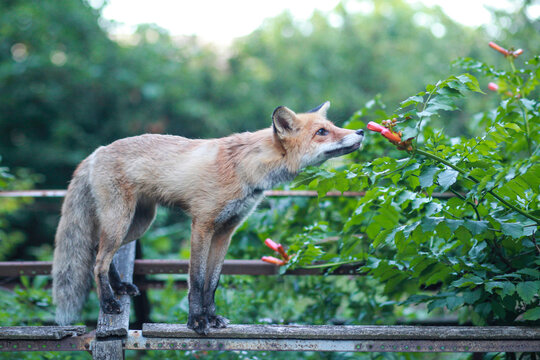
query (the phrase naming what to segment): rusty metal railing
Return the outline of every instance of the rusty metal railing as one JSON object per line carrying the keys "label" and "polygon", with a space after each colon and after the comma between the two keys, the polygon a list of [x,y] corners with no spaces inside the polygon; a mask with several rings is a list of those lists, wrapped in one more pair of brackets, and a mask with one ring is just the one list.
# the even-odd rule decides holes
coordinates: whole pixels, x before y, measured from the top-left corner
{"label": "rusty metal railing", "polygon": [[[0,191],[0,197],[64,197],[66,193],[66,190],[56,189],[58,190],[51,189],[53,190],[24,190]],[[315,191],[307,190],[268,190],[263,192],[266,197],[317,197],[318,193]],[[334,191],[326,192],[326,197],[361,197],[365,195],[365,191],[357,192],[346,191],[344,192]],[[430,195],[434,198],[443,198],[441,199],[456,197],[455,193],[447,192],[439,193],[435,192]]]}
{"label": "rusty metal railing", "polygon": [[[141,275],[170,274],[188,274],[189,260],[167,260],[145,259],[136,259],[134,265],[134,275]],[[279,267],[275,265],[263,262],[259,260],[225,260],[221,274],[226,275],[275,275],[279,274]],[[11,261],[7,262],[0,262],[0,277],[9,277],[50,275],[52,266],[52,262],[46,261]],[[361,263],[356,265],[343,265],[330,272],[328,275],[359,275],[358,270],[361,266]],[[283,275],[325,275],[324,269],[319,269],[315,268],[305,269],[301,269],[287,270]]]}

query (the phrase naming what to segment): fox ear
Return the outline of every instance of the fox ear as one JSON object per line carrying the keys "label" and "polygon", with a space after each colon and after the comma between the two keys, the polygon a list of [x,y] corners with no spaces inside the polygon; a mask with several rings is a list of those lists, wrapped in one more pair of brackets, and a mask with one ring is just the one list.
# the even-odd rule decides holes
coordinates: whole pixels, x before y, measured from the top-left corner
{"label": "fox ear", "polygon": [[310,113],[318,113],[322,116],[326,118],[327,111],[330,106],[330,102],[328,101],[326,101],[326,102],[307,112]]}
{"label": "fox ear", "polygon": [[296,114],[291,110],[284,106],[278,106],[274,111],[272,115],[274,133],[275,133],[280,137],[285,136],[286,134],[296,130],[297,126],[296,125]]}

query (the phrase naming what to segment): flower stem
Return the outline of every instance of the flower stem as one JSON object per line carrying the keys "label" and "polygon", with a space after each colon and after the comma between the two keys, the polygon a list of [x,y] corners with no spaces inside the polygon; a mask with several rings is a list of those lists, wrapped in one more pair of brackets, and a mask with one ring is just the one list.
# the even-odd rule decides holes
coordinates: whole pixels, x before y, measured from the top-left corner
{"label": "flower stem", "polygon": [[519,75],[515,67],[514,62],[514,57],[509,55],[508,59],[512,72],[515,81],[518,85],[515,92],[515,96],[519,99],[517,101],[520,109],[522,111],[522,115],[524,120],[525,132],[527,139],[527,143],[529,155],[530,157],[532,154],[531,149],[532,145],[531,143],[529,122],[528,120],[527,111],[524,107],[522,102],[519,100],[523,95],[522,89],[523,81]]}

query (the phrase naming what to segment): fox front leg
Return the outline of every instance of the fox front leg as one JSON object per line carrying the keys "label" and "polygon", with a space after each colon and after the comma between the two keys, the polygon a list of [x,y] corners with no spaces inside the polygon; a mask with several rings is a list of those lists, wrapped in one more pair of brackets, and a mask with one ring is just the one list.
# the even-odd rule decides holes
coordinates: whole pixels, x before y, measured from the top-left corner
{"label": "fox front leg", "polygon": [[208,335],[209,325],[207,310],[204,306],[203,299],[207,268],[207,260],[213,233],[212,227],[199,223],[193,218],[191,232],[191,251],[189,271],[189,291],[188,296],[189,304],[188,327],[201,335]]}
{"label": "fox front leg", "polygon": [[228,325],[229,321],[227,318],[216,314],[216,308],[214,298],[215,292],[218,285],[224,259],[230,243],[231,236],[234,231],[235,226],[231,226],[216,232],[212,239],[211,246],[209,252],[207,264],[208,264],[203,299],[204,307],[206,308],[209,322],[211,327],[216,328],[224,328]]}

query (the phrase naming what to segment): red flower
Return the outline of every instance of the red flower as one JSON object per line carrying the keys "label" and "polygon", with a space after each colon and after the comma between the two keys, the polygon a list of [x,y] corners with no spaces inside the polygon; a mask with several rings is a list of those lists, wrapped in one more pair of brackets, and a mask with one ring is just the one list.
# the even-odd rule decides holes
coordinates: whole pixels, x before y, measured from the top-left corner
{"label": "red flower", "polygon": [[488,89],[492,91],[498,91],[499,87],[496,83],[490,82],[488,85]]}
{"label": "red flower", "polygon": [[367,128],[372,131],[379,132],[379,133],[383,131],[386,128],[374,122],[370,122],[367,124]]}
{"label": "red flower", "polygon": [[272,240],[268,238],[265,241],[266,246],[267,246],[271,249],[277,252],[279,251],[278,248],[278,244],[276,243]]}

